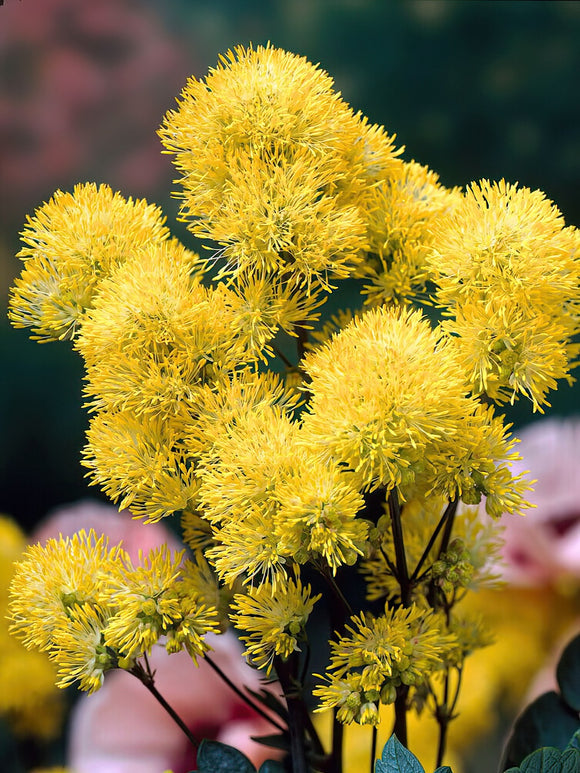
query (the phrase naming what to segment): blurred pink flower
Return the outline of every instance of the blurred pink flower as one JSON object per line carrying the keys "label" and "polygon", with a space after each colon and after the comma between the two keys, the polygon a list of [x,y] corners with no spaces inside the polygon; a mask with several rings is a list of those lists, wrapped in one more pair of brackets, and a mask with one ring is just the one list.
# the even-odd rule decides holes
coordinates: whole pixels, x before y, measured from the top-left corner
{"label": "blurred pink flower", "polygon": [[25,214],[60,187],[69,187],[80,180],[95,178],[134,196],[151,196],[169,187],[172,175],[170,159],[162,155],[156,129],[195,66],[183,40],[177,39],[153,4],[142,0],[101,0],[92,3],[75,0],[28,0],[4,4],[0,24],[0,164],[4,191],[2,219],[21,224]]}
{"label": "blurred pink flower", "polygon": [[529,471],[525,477],[536,482],[527,499],[537,507],[527,510],[525,516],[504,516],[500,522],[505,526],[503,556],[506,565],[503,569],[504,579],[511,584],[523,586],[556,585],[571,579],[580,580],[580,418],[558,419],[541,419],[517,433],[521,440],[518,450],[523,459],[513,465],[514,472]]}
{"label": "blurred pink flower", "polygon": [[94,500],[87,499],[57,508],[53,511],[40,523],[31,537],[31,541],[45,543],[47,539],[60,536],[70,536],[82,529],[94,529],[98,535],[105,534],[112,546],[121,542],[133,561],[137,561],[140,548],[145,553],[166,543],[174,552],[182,549],[184,545],[161,523],[146,524],[141,520],[134,519],[128,511],[119,511],[110,505]]}
{"label": "blurred pink flower", "polygon": [[[134,676],[120,670],[109,673],[103,687],[93,695],[81,697],[75,706],[71,720],[68,765],[77,773],[159,773],[170,768],[176,773],[185,773],[194,767],[195,756],[187,738],[158,702]],[[257,766],[266,759],[276,757],[277,753],[251,740],[250,736],[271,734],[275,728],[236,695],[203,659],[197,668],[186,652],[168,655],[162,646],[154,647],[150,660],[158,690],[181,717],[196,737],[217,739],[241,749]],[[128,511],[119,512],[113,507],[96,501],[86,500],[56,509],[40,525],[30,539],[43,543],[51,537],[70,536],[79,530],[93,528],[97,533],[108,536],[111,545],[121,542],[133,560],[137,561],[140,548],[144,553],[164,543],[177,552],[183,546],[162,523],[149,524],[133,519]],[[210,657],[239,688],[246,686],[258,691],[261,684],[259,674],[244,661],[241,647],[233,632],[207,637],[213,649]]]}
{"label": "blurred pink flower", "polygon": [[[195,759],[187,738],[156,700],[136,678],[123,671],[115,671],[108,675],[102,688],[92,695],[82,697],[75,708],[70,728],[68,764],[76,773],[158,773],[170,769],[175,773],[185,773],[194,767]],[[163,647],[155,647],[150,658],[158,690],[182,718],[197,738],[212,738],[234,746],[247,755],[257,767],[266,759],[278,756],[272,750],[251,740],[250,736],[271,734],[275,728],[251,710],[204,661],[200,660],[197,669],[185,651],[169,656]],[[244,662],[240,645],[232,632],[220,636],[212,635],[207,639],[213,648],[212,659],[238,686],[246,685],[255,690],[260,686],[259,675]]]}

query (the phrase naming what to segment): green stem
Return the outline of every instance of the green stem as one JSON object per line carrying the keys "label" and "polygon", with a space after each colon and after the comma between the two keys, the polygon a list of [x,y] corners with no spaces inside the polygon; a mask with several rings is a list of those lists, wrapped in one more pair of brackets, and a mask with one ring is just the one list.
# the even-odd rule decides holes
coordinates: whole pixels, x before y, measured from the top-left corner
{"label": "green stem", "polygon": [[400,743],[407,747],[408,743],[407,722],[407,700],[409,688],[402,684],[397,691],[397,695],[394,706],[395,710],[395,719],[393,728],[393,732],[397,737]]}
{"label": "green stem", "polygon": [[449,513],[447,517],[441,543],[439,550],[439,556],[446,552],[448,548],[454,524],[455,517],[458,505],[458,498],[450,502],[448,507]]}
{"label": "green stem", "polygon": [[378,727],[375,725],[373,725],[372,732],[371,746],[370,769],[370,773],[374,773],[375,765],[376,751],[377,745]]}
{"label": "green stem", "polygon": [[343,751],[344,725],[337,719],[337,711],[335,708],[333,716],[332,738],[331,759],[328,769],[328,773],[342,773],[343,767],[342,763]]}
{"label": "green stem", "polygon": [[412,584],[419,579],[419,572],[427,559],[444,524],[447,524],[453,518],[457,508],[458,501],[456,499],[449,502],[434,531],[431,536],[429,541],[410,579]]}

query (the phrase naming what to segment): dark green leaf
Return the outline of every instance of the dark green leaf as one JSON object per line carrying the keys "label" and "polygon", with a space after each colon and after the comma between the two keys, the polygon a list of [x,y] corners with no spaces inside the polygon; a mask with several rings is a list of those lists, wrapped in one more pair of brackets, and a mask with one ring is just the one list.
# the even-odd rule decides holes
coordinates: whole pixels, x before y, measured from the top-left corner
{"label": "dark green leaf", "polygon": [[207,740],[203,740],[200,744],[197,757],[198,773],[256,773],[255,768],[245,755],[233,747],[215,741]]}
{"label": "dark green leaf", "polygon": [[561,752],[557,749],[553,747],[543,747],[528,755],[523,761],[520,767],[521,773],[561,773]]}
{"label": "dark green leaf", "polygon": [[562,697],[569,707],[580,713],[580,634],[569,643],[563,652],[558,664],[556,671],[556,676]]}
{"label": "dark green leaf", "polygon": [[501,770],[519,766],[527,756],[542,747],[555,747],[561,750],[565,749],[576,730],[580,729],[580,720],[577,714],[570,709],[557,693],[551,691],[542,695],[530,704],[515,722],[514,728],[507,745]]}
{"label": "dark green leaf", "polygon": [[580,752],[576,749],[567,749],[562,754],[561,773],[578,773],[580,770]]}
{"label": "dark green leaf", "polygon": [[451,767],[446,765],[445,766],[441,766],[436,769],[434,773],[453,773]]}
{"label": "dark green leaf", "polygon": [[423,768],[415,756],[399,742],[395,735],[392,735],[383,748],[381,759],[376,761],[375,773],[424,773]]}
{"label": "dark green leaf", "polygon": [[575,749],[580,751],[580,729],[575,732],[570,741],[567,747],[567,749]]}
{"label": "dark green leaf", "polygon": [[285,771],[284,765],[280,761],[268,760],[263,763],[259,769],[258,773],[284,773]]}
{"label": "dark green leaf", "polygon": [[289,735],[277,734],[271,734],[273,735],[255,736],[251,736],[251,739],[260,744],[281,750],[288,751],[290,747]]}

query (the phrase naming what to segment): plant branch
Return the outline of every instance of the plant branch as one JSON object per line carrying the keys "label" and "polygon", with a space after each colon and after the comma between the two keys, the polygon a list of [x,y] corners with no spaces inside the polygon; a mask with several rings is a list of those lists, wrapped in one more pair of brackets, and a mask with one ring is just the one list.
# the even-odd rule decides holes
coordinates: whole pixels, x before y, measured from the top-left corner
{"label": "plant branch", "polygon": [[292,768],[292,773],[309,773],[306,754],[304,713],[305,709],[296,676],[298,664],[296,653],[292,653],[285,661],[277,655],[274,659],[274,666],[286,700],[288,711],[288,727],[290,735],[290,752]]}
{"label": "plant branch", "polygon": [[205,659],[208,664],[233,691],[250,707],[257,713],[282,732],[286,732],[287,728],[278,722],[261,708],[261,707],[250,698],[239,688],[235,684],[210,657],[206,653]]}
{"label": "plant branch", "polygon": [[449,502],[436,527],[430,538],[428,543],[423,553],[416,566],[410,579],[411,585],[419,579],[419,572],[427,559],[444,524],[447,524],[450,519],[452,520],[457,508],[457,499],[456,499]]}
{"label": "plant branch", "polygon": [[388,500],[390,515],[397,571],[397,577],[401,591],[401,601],[404,607],[410,606],[411,592],[411,585],[406,558],[401,518],[401,510],[396,487],[389,492]]}

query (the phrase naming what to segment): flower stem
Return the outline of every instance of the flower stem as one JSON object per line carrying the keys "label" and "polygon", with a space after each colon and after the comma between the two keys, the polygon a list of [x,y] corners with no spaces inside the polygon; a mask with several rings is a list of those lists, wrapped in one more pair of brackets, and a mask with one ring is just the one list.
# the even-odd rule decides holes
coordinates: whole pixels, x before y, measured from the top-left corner
{"label": "flower stem", "polygon": [[206,654],[204,658],[207,663],[234,692],[250,707],[257,713],[282,732],[286,732],[286,727],[279,723],[272,717],[267,714],[260,706],[253,701],[239,688],[231,680],[221,669],[217,664],[212,661],[210,657]]}
{"label": "flower stem", "polygon": [[370,773],[374,773],[376,752],[377,745],[378,727],[375,725],[373,725],[372,732],[371,744],[370,767]]}
{"label": "flower stem", "polygon": [[393,732],[396,736],[400,743],[404,746],[408,746],[407,719],[407,700],[409,688],[402,684],[397,691],[397,696],[394,704],[395,712],[395,719],[393,728]]}
{"label": "flower stem", "polygon": [[401,601],[404,607],[410,606],[411,594],[411,585],[406,558],[401,518],[401,510],[397,492],[394,487],[389,493],[388,500],[396,562],[397,572],[397,578],[400,586],[401,594]]}
{"label": "flower stem", "polygon": [[285,661],[277,655],[274,660],[274,666],[286,700],[288,711],[288,727],[290,735],[290,750],[292,769],[292,773],[309,773],[306,755],[304,714],[304,705],[296,675],[298,663],[296,653],[292,653]]}

